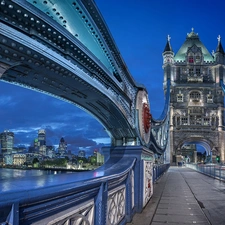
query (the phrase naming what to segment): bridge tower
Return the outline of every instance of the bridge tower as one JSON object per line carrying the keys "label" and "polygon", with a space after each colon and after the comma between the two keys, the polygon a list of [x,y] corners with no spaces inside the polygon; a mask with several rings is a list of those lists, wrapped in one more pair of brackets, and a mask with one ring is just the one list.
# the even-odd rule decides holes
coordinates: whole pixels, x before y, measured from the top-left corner
{"label": "bridge tower", "polygon": [[[176,164],[182,161],[185,153],[182,154],[182,146],[193,143],[202,145],[206,150],[212,163],[219,159],[223,163],[225,159],[225,142],[224,119],[224,94],[221,86],[224,82],[225,73],[224,54],[220,36],[218,38],[218,43],[216,51],[211,54],[209,52],[200,40],[199,36],[192,28],[192,33],[188,33],[185,41],[177,53],[174,53],[170,44],[170,38],[169,36],[163,54],[164,84],[164,92],[167,89],[166,82],[169,78],[171,80],[170,93],[170,153],[171,165]],[[193,162],[197,162],[197,151],[193,153]]]}

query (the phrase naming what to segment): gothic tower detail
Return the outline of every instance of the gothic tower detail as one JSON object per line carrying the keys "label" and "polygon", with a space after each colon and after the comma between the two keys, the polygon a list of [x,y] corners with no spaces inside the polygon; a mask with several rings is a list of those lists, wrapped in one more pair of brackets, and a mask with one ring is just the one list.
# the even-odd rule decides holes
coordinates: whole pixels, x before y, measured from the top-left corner
{"label": "gothic tower detail", "polygon": [[[170,154],[171,164],[176,164],[182,161],[183,157],[182,152],[182,147],[186,144],[201,144],[205,149],[208,156],[208,161],[212,162],[216,162],[216,158],[220,157],[221,162],[225,162],[225,146],[224,115],[224,93],[220,82],[224,83],[225,66],[224,61],[224,51],[222,45],[220,35],[218,38],[218,44],[215,52],[211,55],[200,40],[199,36],[192,28],[192,33],[188,33],[185,41],[176,54],[172,50],[169,36],[163,54],[164,86],[164,91],[166,91],[166,83],[167,79],[171,79],[170,94]],[[197,162],[197,157],[192,157],[193,162]]]}
{"label": "gothic tower detail", "polygon": [[168,34],[167,41],[164,51],[162,55],[163,55],[163,61],[164,77],[164,85],[163,83],[164,89],[164,93],[166,93],[167,80],[170,79],[172,81],[175,79],[172,77],[174,73],[173,72],[174,57],[174,53],[171,46],[170,41],[170,37]]}

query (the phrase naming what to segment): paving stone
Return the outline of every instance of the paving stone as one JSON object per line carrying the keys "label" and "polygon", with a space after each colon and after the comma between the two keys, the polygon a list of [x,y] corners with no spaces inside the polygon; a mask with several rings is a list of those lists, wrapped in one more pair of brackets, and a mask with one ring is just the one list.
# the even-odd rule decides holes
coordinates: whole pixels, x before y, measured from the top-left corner
{"label": "paving stone", "polygon": [[225,183],[204,175],[188,168],[182,167],[170,167],[167,173],[154,184],[154,195],[145,208],[141,214],[136,214],[131,223],[127,223],[127,225],[179,225],[191,224],[210,225],[225,225]]}

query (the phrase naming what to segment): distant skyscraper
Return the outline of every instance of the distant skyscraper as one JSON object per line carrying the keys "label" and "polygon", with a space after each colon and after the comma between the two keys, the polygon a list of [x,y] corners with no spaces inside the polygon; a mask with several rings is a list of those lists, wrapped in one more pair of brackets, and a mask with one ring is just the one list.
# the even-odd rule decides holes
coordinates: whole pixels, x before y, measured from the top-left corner
{"label": "distant skyscraper", "polygon": [[46,145],[46,133],[44,129],[40,129],[38,132],[38,138],[39,146]]}
{"label": "distant skyscraper", "polygon": [[46,133],[44,129],[40,129],[38,132],[38,140],[39,154],[44,155],[45,157],[46,153]]}
{"label": "distant skyscraper", "polygon": [[67,144],[64,139],[63,136],[60,140],[60,141],[58,149],[58,153],[61,155],[59,156],[64,156],[66,154],[67,150]]}
{"label": "distant skyscraper", "polygon": [[14,133],[7,130],[4,131],[4,132],[0,134],[1,146],[1,150],[3,155],[7,154],[11,154],[13,149],[14,141]]}
{"label": "distant skyscraper", "polygon": [[39,144],[38,139],[37,137],[34,141],[34,147],[31,147],[29,151],[31,153],[39,153]]}

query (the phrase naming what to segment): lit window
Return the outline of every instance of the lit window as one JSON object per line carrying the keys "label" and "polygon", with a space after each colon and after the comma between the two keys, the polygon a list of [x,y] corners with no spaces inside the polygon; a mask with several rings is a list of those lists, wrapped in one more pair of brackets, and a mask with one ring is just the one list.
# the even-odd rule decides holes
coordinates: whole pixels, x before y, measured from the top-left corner
{"label": "lit window", "polygon": [[188,59],[189,64],[190,63],[194,63],[194,59],[193,56],[189,56]]}
{"label": "lit window", "polygon": [[210,94],[208,94],[207,97],[207,103],[213,103],[213,96]]}
{"label": "lit window", "polygon": [[203,125],[208,126],[210,125],[210,118],[204,118],[203,123]]}
{"label": "lit window", "polygon": [[177,94],[177,102],[183,102],[183,94]]}
{"label": "lit window", "polygon": [[188,118],[186,117],[182,117],[181,120],[181,124],[184,125],[188,125]]}
{"label": "lit window", "polygon": [[196,56],[196,63],[200,63],[201,61],[201,57],[200,56]]}

